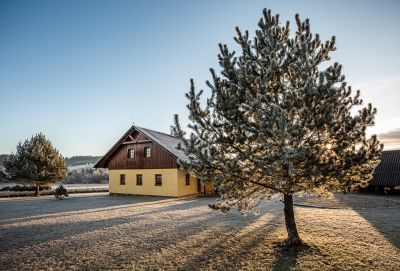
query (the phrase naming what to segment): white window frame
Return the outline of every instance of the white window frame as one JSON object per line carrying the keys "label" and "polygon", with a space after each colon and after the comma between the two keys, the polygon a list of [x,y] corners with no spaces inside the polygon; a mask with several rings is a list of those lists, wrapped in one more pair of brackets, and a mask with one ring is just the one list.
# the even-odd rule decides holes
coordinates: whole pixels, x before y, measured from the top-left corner
{"label": "white window frame", "polygon": [[145,156],[146,158],[150,158],[151,156],[151,147],[145,147]]}
{"label": "white window frame", "polygon": [[128,151],[128,159],[132,159],[135,158],[135,150],[133,148],[129,148]]}
{"label": "white window frame", "polygon": [[[162,186],[163,179],[162,174],[155,174],[155,186]],[[156,177],[160,177],[159,178],[160,183],[157,183],[157,179],[159,179]]]}

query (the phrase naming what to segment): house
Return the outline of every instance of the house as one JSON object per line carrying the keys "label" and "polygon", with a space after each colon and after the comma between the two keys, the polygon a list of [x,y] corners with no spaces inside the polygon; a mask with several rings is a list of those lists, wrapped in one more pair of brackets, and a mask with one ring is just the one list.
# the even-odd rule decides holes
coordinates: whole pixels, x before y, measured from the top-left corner
{"label": "house", "polygon": [[212,193],[212,184],[208,183],[204,184],[200,179],[190,175],[188,170],[181,168],[178,164],[178,159],[185,159],[187,158],[183,152],[175,148],[180,140],[173,136],[167,134],[136,126],[132,126],[121,138],[94,166],[96,168],[109,168],[109,194],[130,194],[143,195],[166,196],[177,197],[202,193],[205,194]]}
{"label": "house", "polygon": [[392,188],[400,186],[400,150],[394,150],[390,151],[382,151],[381,161],[374,171],[373,175],[373,179],[369,182],[369,187],[375,189],[375,191],[382,191],[386,188]]}

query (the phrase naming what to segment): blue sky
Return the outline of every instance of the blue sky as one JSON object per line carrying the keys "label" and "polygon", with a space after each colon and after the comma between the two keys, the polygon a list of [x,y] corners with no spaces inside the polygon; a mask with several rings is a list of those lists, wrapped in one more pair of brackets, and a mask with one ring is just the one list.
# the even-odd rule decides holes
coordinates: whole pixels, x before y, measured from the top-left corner
{"label": "blue sky", "polygon": [[44,132],[64,156],[79,155],[103,155],[132,124],[168,132],[174,113],[179,113],[183,121],[187,117],[185,93],[189,88],[189,78],[194,78],[198,88],[203,88],[205,80],[210,78],[208,70],[211,66],[219,70],[217,64],[218,42],[227,43],[231,48],[235,48],[233,40],[235,26],[254,32],[264,7],[271,8],[274,13],[279,13],[283,21],[289,20],[294,23],[294,13],[310,18],[313,33],[320,33],[322,40],[336,34],[338,50],[331,57],[343,65],[348,84],[360,89],[365,102],[372,102],[378,109],[376,125],[369,133],[379,133],[387,144],[387,149],[400,147],[400,52],[400,1],[394,1],[120,1],[17,1],[1,0],[0,7],[0,153],[11,153],[18,142],[38,132]]}

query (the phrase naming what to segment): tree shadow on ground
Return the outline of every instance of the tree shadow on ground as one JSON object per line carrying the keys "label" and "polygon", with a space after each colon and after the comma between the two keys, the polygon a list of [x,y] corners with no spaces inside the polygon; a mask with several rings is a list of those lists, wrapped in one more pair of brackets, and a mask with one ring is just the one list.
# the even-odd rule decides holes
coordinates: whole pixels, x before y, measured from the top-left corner
{"label": "tree shadow on ground", "polygon": [[[400,207],[400,197],[395,198],[391,197],[386,198],[382,195],[378,196],[372,195],[363,195],[357,194],[357,197],[368,197],[368,206],[364,207],[356,202],[354,201],[349,201],[343,196],[335,196],[336,199],[356,212],[366,220],[376,229],[392,244],[398,249],[400,249],[400,215],[399,211]],[[385,204],[379,203],[383,200],[386,201]],[[373,202],[376,201],[376,204]],[[392,204],[390,203],[392,200]]]}
{"label": "tree shadow on ground", "polygon": [[307,244],[300,245],[298,246],[290,247],[286,249],[282,247],[282,243],[274,243],[275,251],[275,261],[271,269],[273,271],[283,271],[290,270],[295,267],[300,257],[304,256],[308,254],[309,255],[321,254],[320,249],[314,246]]}
{"label": "tree shadow on ground", "polygon": [[[163,263],[167,267],[173,267],[177,270],[200,270],[204,269],[235,270],[240,269],[249,270],[263,266],[273,266],[275,270],[286,270],[296,266],[298,257],[316,251],[303,249],[298,251],[277,253],[271,245],[278,237],[277,230],[284,225],[281,213],[281,204],[268,202],[262,206],[263,216],[250,215],[245,218],[235,211],[225,214],[208,209],[207,205],[213,199],[177,200],[168,201],[164,198],[145,197],[121,198],[100,197],[78,199],[69,207],[57,207],[65,211],[60,214],[46,214],[42,221],[37,217],[22,217],[26,223],[16,220],[1,224],[2,230],[0,250],[5,255],[0,262],[11,269],[24,264],[30,258],[30,248],[34,247],[41,260],[53,258],[57,255],[69,255],[60,262],[55,261],[52,265],[67,268],[69,264],[78,264],[80,269],[124,269],[135,263],[137,267],[147,269],[152,266],[158,270]],[[30,201],[33,209],[43,206],[42,202]],[[11,227],[17,223],[21,223],[16,228]],[[8,206],[16,209],[19,205]],[[58,222],[56,215],[63,219]],[[55,201],[62,206],[63,202]],[[77,212],[71,215],[68,211]],[[78,216],[70,220],[72,215]],[[47,224],[46,218],[52,223]]]}
{"label": "tree shadow on ground", "polygon": [[[200,265],[208,258],[214,256],[208,251],[204,251],[204,244],[214,242],[211,250],[217,252],[227,248],[224,241],[236,241],[234,234],[241,231],[245,227],[250,225],[259,217],[253,216],[245,218],[234,212],[226,215],[219,213],[212,211],[206,207],[210,200],[180,200],[168,205],[137,207],[132,206],[125,212],[120,215],[107,217],[101,219],[59,223],[47,224],[43,221],[34,221],[33,225],[21,225],[15,228],[11,227],[4,228],[0,250],[8,255],[18,251],[28,251],[33,245],[43,259],[50,258],[60,253],[67,253],[70,261],[77,261],[81,259],[76,257],[76,251],[86,252],[89,244],[91,253],[101,252],[94,258],[80,263],[80,267],[97,268],[101,269],[110,264],[118,268],[132,260],[132,256],[137,257],[142,256],[146,257],[150,254],[158,253],[160,248],[172,251],[180,253],[186,249],[198,249],[198,257],[193,257],[195,263],[183,263],[184,270],[194,270],[190,267]],[[244,254],[265,236],[268,232],[265,228],[260,234],[256,234],[253,241],[246,241],[239,253]],[[27,257],[16,261],[14,257],[5,256],[2,261],[4,265],[10,267],[23,264]],[[212,239],[208,239],[206,233],[211,227],[222,233],[226,230],[232,235],[213,235],[214,231],[210,230]],[[235,262],[238,258],[236,253],[230,252],[230,258]],[[189,240],[189,248],[181,245],[182,240]],[[119,249],[111,249],[114,245],[118,248],[124,247],[124,253]],[[107,257],[99,256],[107,250]],[[170,226],[172,219],[175,223],[172,230]],[[193,238],[197,238],[195,243],[190,242]],[[231,226],[234,220],[236,226]],[[135,208],[138,212],[134,213]]]}
{"label": "tree shadow on ground", "polygon": [[[70,237],[98,230],[104,230],[108,228],[112,228],[122,224],[137,223],[150,217],[164,212],[169,213],[184,209],[189,210],[189,209],[198,207],[198,205],[191,204],[184,200],[178,201],[168,202],[173,204],[161,207],[157,207],[157,203],[136,206],[131,204],[130,207],[138,208],[135,213],[131,213],[94,220],[78,221],[73,222],[69,221],[57,223],[35,223],[40,222],[37,218],[31,219],[27,218],[26,222],[34,221],[34,224],[20,225],[14,226],[22,221],[11,224],[0,224],[2,228],[2,235],[0,235],[0,252],[9,250],[10,248],[14,249],[44,243],[48,241]],[[86,213],[91,215],[98,212],[105,212],[112,211],[119,208],[110,209],[90,210]],[[10,236],[20,236],[12,241],[12,247],[7,241]],[[43,218],[43,220],[56,218],[52,216]],[[60,217],[64,218],[71,215],[62,214]],[[185,217],[190,220],[190,215]],[[77,213],[78,216],[83,213]],[[153,222],[159,223],[157,220]]]}
{"label": "tree shadow on ground", "polygon": [[[70,205],[62,206],[63,203],[55,203],[60,205],[59,206],[50,210],[45,210],[43,211],[37,210],[37,207],[22,206],[24,209],[22,214],[14,213],[9,214],[12,218],[5,219],[1,214],[1,207],[0,210],[0,226],[2,225],[6,226],[10,224],[38,221],[63,216],[61,217],[75,216],[83,214],[88,214],[99,213],[107,211],[118,211],[118,210],[132,207],[137,208],[150,208],[162,204],[167,204],[174,205],[176,210],[182,210],[191,206],[192,200],[172,198],[149,197],[151,198],[137,199],[133,198],[129,201],[117,199],[102,204],[97,202],[93,205],[87,205],[83,204],[82,208],[77,207],[81,204],[78,202],[78,206],[74,205]],[[57,212],[55,210],[61,207],[63,211]],[[74,201],[76,199],[69,199],[70,201]],[[3,211],[5,212],[6,208]]]}
{"label": "tree shadow on ground", "polygon": [[[181,199],[166,197],[139,196],[119,197],[112,197],[102,194],[104,195],[91,195],[86,197],[70,195],[69,199],[61,200],[57,200],[52,197],[46,197],[33,199],[19,200],[21,199],[15,200],[13,199],[0,201],[0,223],[9,220],[30,219],[36,216],[44,216],[53,214],[58,215],[65,212],[77,212],[92,211],[95,209],[101,209],[115,207],[115,209],[138,205],[145,206],[146,204],[150,205],[157,204],[161,202],[177,201]],[[18,205],[18,212],[10,212],[9,210],[15,209]]]}
{"label": "tree shadow on ground", "polygon": [[[228,234],[222,235],[210,241],[209,246],[205,252],[194,255],[187,261],[178,266],[177,270],[200,270],[204,269],[211,270],[268,270],[276,271],[281,270],[289,270],[296,267],[297,262],[300,257],[308,255],[315,255],[321,256],[322,254],[319,248],[315,246],[306,244],[299,246],[287,248],[287,250],[282,248],[282,243],[277,241],[270,241],[275,239],[274,231],[283,226],[283,220],[282,216],[276,213],[270,213],[272,218],[253,230],[250,230],[239,236],[236,234],[244,229],[245,225],[228,230]],[[224,258],[225,262],[225,266],[214,266],[215,262],[219,262],[220,257]],[[251,223],[246,226],[250,226],[258,220],[255,218],[251,218]],[[196,245],[189,247],[182,248],[189,251],[196,247]]]}
{"label": "tree shadow on ground", "polygon": [[[267,213],[270,219],[254,228],[252,225],[257,222],[259,217],[255,216],[246,217],[248,222],[232,228],[226,228],[216,237],[211,240],[198,240],[188,246],[184,246],[179,249],[186,251],[192,251],[190,258],[177,266],[177,270],[200,270],[204,269],[229,270],[237,270],[241,269],[246,270],[252,266],[245,266],[250,262],[247,260],[254,261],[258,260],[253,258],[255,253],[261,252],[269,254],[273,251],[270,248],[271,244],[269,240],[271,234],[281,223],[281,217],[273,213]],[[227,226],[231,224],[230,220],[236,215],[226,218],[226,225],[220,224],[220,226]],[[206,249],[197,249],[202,246],[202,241],[207,242]],[[224,266],[219,265],[215,266],[216,262],[224,262]],[[260,246],[266,249],[257,250]]]}

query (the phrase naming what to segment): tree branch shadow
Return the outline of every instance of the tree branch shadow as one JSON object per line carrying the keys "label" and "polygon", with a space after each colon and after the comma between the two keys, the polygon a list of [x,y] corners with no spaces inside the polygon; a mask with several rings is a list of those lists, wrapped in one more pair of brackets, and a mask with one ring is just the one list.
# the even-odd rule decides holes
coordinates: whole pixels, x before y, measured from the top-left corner
{"label": "tree branch shadow", "polygon": [[290,270],[295,267],[300,257],[307,255],[316,254],[321,254],[320,248],[305,243],[301,245],[295,246],[291,246],[287,248],[282,246],[282,243],[274,243],[275,253],[275,261],[271,269],[273,271],[283,271]]}

